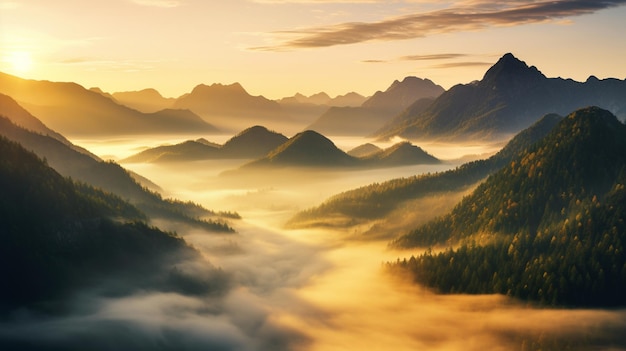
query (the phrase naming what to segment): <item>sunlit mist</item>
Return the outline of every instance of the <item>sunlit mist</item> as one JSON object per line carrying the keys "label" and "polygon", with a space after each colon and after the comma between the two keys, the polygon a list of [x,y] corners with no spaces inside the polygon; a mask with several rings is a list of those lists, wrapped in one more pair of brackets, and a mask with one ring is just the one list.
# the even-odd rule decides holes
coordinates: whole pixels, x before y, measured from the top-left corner
{"label": "sunlit mist", "polygon": [[28,73],[31,69],[33,65],[33,61],[32,57],[30,53],[25,51],[14,51],[6,54],[3,60],[9,65],[12,71],[16,74],[23,74]]}

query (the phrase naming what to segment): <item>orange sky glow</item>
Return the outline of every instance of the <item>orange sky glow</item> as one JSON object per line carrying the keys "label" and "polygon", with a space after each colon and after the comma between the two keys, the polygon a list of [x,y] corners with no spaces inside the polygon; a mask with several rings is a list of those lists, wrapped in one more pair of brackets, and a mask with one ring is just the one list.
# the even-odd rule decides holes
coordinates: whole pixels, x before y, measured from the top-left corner
{"label": "orange sky glow", "polygon": [[43,1],[31,0],[0,0],[0,71],[26,78],[76,82],[86,87],[98,87],[108,92],[136,90],[151,87],[170,97],[180,96],[199,84],[240,82],[251,94],[276,99],[300,92],[307,96],[324,90],[332,96],[354,91],[367,96],[385,88],[395,80],[411,75],[430,79],[446,88],[481,78],[486,69],[504,53],[510,52],[550,77],[561,77],[584,81],[588,76],[626,78],[626,42],[621,38],[626,31],[626,0],[581,1],[577,0],[543,1],[520,0],[508,1],[471,0],[452,1],[438,0],[236,0],[222,1],[176,0]]}

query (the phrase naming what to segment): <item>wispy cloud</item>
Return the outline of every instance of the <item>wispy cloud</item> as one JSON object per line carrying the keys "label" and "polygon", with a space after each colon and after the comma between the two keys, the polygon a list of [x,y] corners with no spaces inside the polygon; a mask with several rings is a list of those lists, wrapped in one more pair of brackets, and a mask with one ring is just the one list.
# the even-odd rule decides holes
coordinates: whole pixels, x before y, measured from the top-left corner
{"label": "wispy cloud", "polygon": [[144,6],[160,7],[165,8],[170,8],[177,7],[181,5],[181,1],[177,0],[131,0],[133,3]]}
{"label": "wispy cloud", "polygon": [[[360,61],[363,63],[385,63],[403,61],[434,61],[451,60],[470,57],[476,55],[472,55],[463,53],[443,53],[439,54],[423,54],[409,55],[403,56],[393,59],[388,60],[378,59],[369,59]],[[484,62],[452,62],[450,63],[446,63],[430,66],[432,68],[444,68],[469,66],[490,65],[490,63]]]}
{"label": "wispy cloud", "polygon": [[327,26],[315,27],[282,31],[272,33],[277,37],[290,37],[274,45],[253,48],[254,50],[277,51],[326,47],[376,41],[388,41],[419,38],[444,33],[480,30],[491,27],[513,26],[552,21],[561,21],[565,18],[593,13],[597,11],[626,4],[626,0],[563,0],[549,1],[513,0],[502,2],[479,0],[467,0],[447,8],[428,12],[423,12],[389,18],[376,22],[350,22]]}
{"label": "wispy cloud", "polygon": [[413,55],[403,56],[399,58],[399,60],[406,61],[415,61],[434,60],[438,60],[453,59],[468,56],[467,54],[455,53],[446,53],[445,54],[441,54],[419,55]]}

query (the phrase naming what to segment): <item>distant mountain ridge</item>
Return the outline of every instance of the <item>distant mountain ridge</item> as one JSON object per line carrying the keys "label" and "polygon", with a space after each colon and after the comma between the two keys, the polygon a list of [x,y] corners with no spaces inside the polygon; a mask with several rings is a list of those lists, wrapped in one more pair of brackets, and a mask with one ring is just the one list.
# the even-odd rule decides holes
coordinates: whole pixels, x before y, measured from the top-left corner
{"label": "distant mountain ridge", "polygon": [[418,146],[412,145],[409,141],[405,141],[396,144],[388,148],[362,158],[366,162],[374,164],[378,166],[388,165],[389,166],[396,166],[418,164],[437,164],[441,162],[440,160],[424,151],[423,149]]}
{"label": "distant mountain ridge", "polygon": [[309,130],[297,134],[275,149],[271,151],[264,157],[244,165],[240,169],[264,168],[301,167],[332,168],[358,167],[369,168],[391,167],[407,165],[440,163],[440,161],[420,148],[407,143],[400,143],[370,155],[362,157],[352,156],[337,147],[331,140],[319,133]]}
{"label": "distant mountain ridge", "polygon": [[194,140],[190,140],[174,145],[165,145],[145,150],[124,159],[120,162],[128,162],[132,163],[145,162],[172,162],[215,159],[252,159],[261,157],[282,144],[289,139],[285,136],[276,132],[270,131],[261,126],[254,126],[244,130],[231,138],[223,145],[212,143],[202,139]]}
{"label": "distant mountain ridge", "polygon": [[8,96],[0,93],[0,116],[4,116],[9,117],[14,124],[37,133],[49,136],[57,140],[78,152],[82,153],[91,157],[99,161],[99,157],[80,147],[73,144],[62,135],[49,128],[18,104],[15,100]]}
{"label": "distant mountain ridge", "polygon": [[367,100],[367,98],[355,92],[351,92],[343,95],[339,95],[332,99],[326,92],[321,92],[319,93],[308,96],[298,93],[293,96],[283,98],[276,101],[282,105],[305,104],[317,105],[334,106],[340,107],[343,106],[348,106],[357,107]]}
{"label": "distant mountain ridge", "polygon": [[4,73],[0,73],[0,93],[10,96],[31,113],[37,116],[47,125],[64,135],[77,136],[84,135],[107,135],[159,133],[185,133],[202,131],[206,133],[213,133],[218,132],[216,128],[190,112],[167,110],[146,114],[120,104],[100,93],[88,90],[78,84],[44,81],[28,80],[9,75]]}
{"label": "distant mountain ridge", "polygon": [[251,121],[273,128],[277,128],[284,124],[293,122],[291,118],[276,101],[270,100],[262,96],[252,96],[238,83],[226,85],[216,83],[211,85],[199,84],[191,92],[180,97],[176,100],[172,107],[180,109],[189,109],[223,130],[241,130],[249,126]]}
{"label": "distant mountain ridge", "polygon": [[171,108],[176,100],[175,98],[164,98],[157,90],[150,88],[137,91],[116,92],[111,94],[114,99],[120,103],[137,110],[146,113],[150,113]]}
{"label": "distant mountain ridge", "polygon": [[597,105],[611,110],[621,118],[626,117],[626,80],[609,79],[599,80],[592,76],[584,83],[558,78],[548,78],[535,67],[530,67],[508,52],[497,61],[485,74],[482,80],[468,84],[455,86],[440,96],[428,106],[411,106],[374,134],[381,139],[399,136],[411,139],[461,139],[495,137],[520,131],[533,123],[537,117],[549,113],[566,114],[573,110],[590,105]]}
{"label": "distant mountain ridge", "polygon": [[374,132],[407,107],[417,100],[424,98],[435,98],[445,91],[442,87],[427,79],[422,79],[415,77],[406,77],[402,82],[395,80],[387,90],[377,92],[360,106],[356,107],[332,107],[306,128],[328,135],[352,135],[367,136]]}
{"label": "distant mountain ridge", "polygon": [[342,167],[356,165],[357,159],[350,156],[335,146],[333,142],[324,136],[313,131],[306,131],[297,134],[277,148],[269,152],[265,157],[247,164],[242,167],[245,168],[279,166],[300,166],[307,167],[311,166],[320,167],[334,167],[338,166]]}
{"label": "distant mountain ridge", "polygon": [[358,146],[346,152],[350,155],[354,157],[363,157],[378,153],[379,152],[383,150],[379,147],[375,145],[370,143],[366,143]]}

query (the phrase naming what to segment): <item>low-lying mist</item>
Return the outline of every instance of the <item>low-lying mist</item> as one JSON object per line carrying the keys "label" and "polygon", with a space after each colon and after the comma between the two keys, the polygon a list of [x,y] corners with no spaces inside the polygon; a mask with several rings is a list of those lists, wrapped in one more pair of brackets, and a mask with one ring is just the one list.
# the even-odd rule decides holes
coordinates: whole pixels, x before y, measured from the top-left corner
{"label": "low-lying mist", "polygon": [[[198,229],[179,227],[176,232],[201,253],[203,260],[189,262],[182,269],[189,274],[206,275],[201,268],[208,264],[218,268],[223,276],[221,289],[214,293],[187,294],[155,290],[140,291],[125,295],[103,294],[99,291],[83,291],[75,297],[68,313],[54,317],[44,317],[25,310],[0,323],[0,339],[15,341],[19,349],[82,350],[299,350],[305,351],[330,350],[588,350],[626,350],[626,310],[581,310],[536,308],[502,296],[438,295],[413,283],[405,277],[391,276],[385,268],[385,262],[412,256],[420,251],[395,251],[387,248],[387,238],[411,225],[450,208],[463,194],[439,195],[425,198],[423,202],[410,202],[383,221],[360,232],[322,229],[286,230],[283,225],[296,211],[316,205],[336,193],[388,179],[451,168],[457,164],[352,171],[308,170],[253,173],[238,177],[219,176],[224,171],[238,167],[242,160],[165,164],[129,164],[125,166],[157,183],[172,197],[193,201],[214,210],[239,212],[244,219],[229,222],[238,232],[233,234],[217,234]],[[378,240],[352,240],[369,236]]]}

